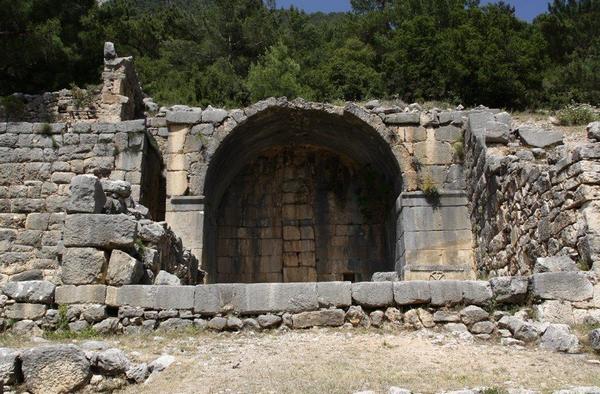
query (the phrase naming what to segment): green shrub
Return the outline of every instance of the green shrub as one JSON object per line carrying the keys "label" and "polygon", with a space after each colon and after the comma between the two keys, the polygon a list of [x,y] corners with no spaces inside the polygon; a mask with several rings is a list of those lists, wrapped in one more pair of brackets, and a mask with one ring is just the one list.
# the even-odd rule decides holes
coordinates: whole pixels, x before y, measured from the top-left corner
{"label": "green shrub", "polygon": [[71,88],[71,93],[73,98],[74,104],[77,109],[80,109],[88,107],[93,103],[93,93],[85,89],[82,89],[72,83]]}
{"label": "green shrub", "polygon": [[422,180],[421,185],[421,191],[424,193],[426,200],[435,206],[438,206],[440,197],[437,185],[435,183],[430,175],[426,175]]}
{"label": "green shrub", "polygon": [[572,104],[567,106],[566,106],[559,110],[556,115],[561,124],[567,126],[573,126],[586,125],[598,119],[598,115],[595,111],[593,107],[587,104]]}

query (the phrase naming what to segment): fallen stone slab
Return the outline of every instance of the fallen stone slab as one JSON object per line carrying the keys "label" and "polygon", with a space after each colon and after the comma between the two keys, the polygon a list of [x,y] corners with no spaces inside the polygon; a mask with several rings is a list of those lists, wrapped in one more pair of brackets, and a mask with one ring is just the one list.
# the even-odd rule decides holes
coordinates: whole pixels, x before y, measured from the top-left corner
{"label": "fallen stone slab", "polygon": [[325,310],[304,312],[292,315],[292,327],[300,329],[318,326],[327,326],[336,327],[344,324],[345,312],[340,309],[329,309]]}
{"label": "fallen stone slab", "polygon": [[19,357],[19,353],[17,350],[6,348],[0,348],[0,381],[2,381],[4,385],[14,385],[17,381],[18,375],[20,372],[18,368]]}
{"label": "fallen stone slab", "polygon": [[101,213],[106,201],[106,196],[103,190],[101,182],[96,176],[89,174],[77,175],[71,179],[70,188],[70,196],[68,201],[66,204],[66,211],[69,213]]}
{"label": "fallen stone slab", "polygon": [[175,275],[169,273],[165,271],[161,270],[157,275],[154,281],[155,286],[156,285],[167,285],[176,286],[181,285],[181,280]]}
{"label": "fallen stone slab", "polygon": [[580,271],[576,263],[568,256],[551,256],[553,257],[537,258],[536,263],[534,267],[533,273],[558,272]]}
{"label": "fallen stone slab", "polygon": [[577,353],[579,352],[579,342],[576,336],[572,334],[568,325],[562,324],[551,324],[545,331],[540,340],[540,347],[544,349],[556,352]]}
{"label": "fallen stone slab", "polygon": [[139,260],[120,250],[113,250],[108,265],[106,280],[107,285],[119,286],[137,284],[143,276],[144,272],[143,264]]}
{"label": "fallen stone slab", "polygon": [[27,350],[21,353],[22,367],[25,387],[32,393],[61,394],[75,391],[86,385],[91,377],[90,364],[83,351],[74,345],[48,345]]}
{"label": "fallen stone slab", "polygon": [[558,131],[554,131],[546,130],[530,127],[525,126],[518,129],[518,133],[522,141],[526,144],[533,147],[541,148],[545,148],[553,146],[562,144],[564,136],[562,132]]}
{"label": "fallen stone slab", "polygon": [[4,286],[3,293],[10,298],[18,302],[51,304],[54,300],[54,294],[56,286],[52,283],[48,281],[24,281],[20,282],[7,282]]}
{"label": "fallen stone slab", "polygon": [[392,306],[394,303],[393,282],[361,282],[352,284],[352,299],[358,304],[365,307],[373,308],[389,306]]}
{"label": "fallen stone slab", "polygon": [[532,292],[535,297],[543,299],[551,299],[571,301],[584,301],[593,298],[593,286],[586,276],[580,272],[550,272],[546,273],[534,274],[532,278]]}
{"label": "fallen stone slab", "polygon": [[64,244],[68,247],[97,247],[103,249],[110,249],[133,246],[136,235],[137,227],[136,221],[132,218],[124,214],[113,215],[97,214],[73,214],[66,217],[64,229]]}

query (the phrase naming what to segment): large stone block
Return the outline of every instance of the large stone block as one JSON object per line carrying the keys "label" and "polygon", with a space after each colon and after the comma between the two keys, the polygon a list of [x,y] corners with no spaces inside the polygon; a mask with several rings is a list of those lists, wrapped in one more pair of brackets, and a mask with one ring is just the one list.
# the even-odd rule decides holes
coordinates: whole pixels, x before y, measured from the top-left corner
{"label": "large stone block", "polygon": [[65,246],[80,247],[96,247],[105,249],[109,249],[133,246],[134,240],[136,235],[137,227],[135,220],[124,214],[115,215],[93,214],[75,214],[66,216],[64,231],[64,242]]}
{"label": "large stone block", "polygon": [[593,298],[593,286],[584,273],[578,272],[556,272],[552,273],[546,273],[534,274],[532,278],[532,292],[535,297],[543,299],[550,299],[570,301],[584,301]]}
{"label": "large stone block", "polygon": [[102,210],[106,202],[106,197],[102,187],[101,183],[97,177],[93,175],[86,174],[84,175],[77,175],[71,179],[70,190],[70,197],[66,205],[67,212],[74,213],[100,213]]}
{"label": "large stone block", "polygon": [[409,305],[428,304],[431,300],[431,291],[428,281],[407,281],[403,282],[393,282],[393,291],[395,303],[400,306]]}
{"label": "large stone block", "polygon": [[466,206],[440,207],[435,209],[431,205],[427,206],[423,206],[403,207],[401,213],[401,219],[404,232],[429,231],[435,230],[438,231],[464,230],[471,230],[471,225],[468,212]]}
{"label": "large stone block", "polygon": [[337,327],[344,324],[345,312],[340,309],[329,309],[325,310],[304,312],[292,315],[292,326],[297,329],[308,328],[316,326],[328,326]]}
{"label": "large stone block", "polygon": [[107,284],[115,286],[138,284],[144,273],[144,270],[142,262],[122,251],[118,250],[113,250],[109,261],[106,278]]}
{"label": "large stone block", "polygon": [[322,306],[346,307],[352,305],[352,286],[351,282],[317,282],[317,292],[319,304]]}
{"label": "large stone block", "polygon": [[88,382],[91,375],[90,368],[90,363],[85,355],[84,351],[74,345],[51,345],[32,348],[21,353],[22,367],[22,371],[26,389],[32,393],[41,393],[54,394],[74,392],[83,387]]}
{"label": "large stone block", "polygon": [[546,130],[530,127],[522,127],[517,131],[520,137],[524,143],[530,146],[540,148],[544,148],[549,147],[555,145],[562,144],[564,136],[561,131],[556,131]]}
{"label": "large stone block", "polygon": [[18,302],[51,304],[54,300],[55,285],[53,283],[46,281],[24,281],[20,282],[9,282],[4,285],[3,292],[6,295],[10,298]]}
{"label": "large stone block", "polygon": [[199,123],[202,119],[202,111],[199,109],[189,109],[184,111],[167,111],[166,115],[166,119],[169,123],[182,124],[192,124]]}
{"label": "large stone block", "polygon": [[106,304],[112,306],[122,306],[126,305],[146,308],[159,309],[192,309],[194,305],[194,286],[161,286],[139,285],[130,285],[119,287],[107,287]]}
{"label": "large stone block", "polygon": [[208,285],[199,285],[195,287],[194,300],[194,311],[197,313],[212,315],[221,312],[226,305],[231,307],[238,312],[244,309],[246,284],[210,284]]}
{"label": "large stone block", "polygon": [[103,304],[106,299],[106,285],[85,285],[81,286],[67,285],[56,287],[55,298],[55,303],[60,305],[63,304]]}
{"label": "large stone block", "polygon": [[63,257],[61,273],[61,279],[64,284],[71,284],[78,285],[99,283],[103,278],[103,270],[107,263],[105,252],[94,248],[66,248]]}
{"label": "large stone block", "polygon": [[465,281],[461,283],[462,288],[463,300],[464,304],[481,305],[487,305],[492,299],[493,295],[490,283],[486,281]]}
{"label": "large stone block", "polygon": [[431,304],[434,306],[455,305],[463,302],[463,297],[464,281],[446,280],[448,281],[430,281],[431,297]]}
{"label": "large stone block", "polygon": [[394,302],[394,297],[393,288],[394,282],[361,282],[352,284],[352,298],[354,302],[362,306],[372,308],[388,306],[392,306]]}
{"label": "large stone block", "polygon": [[407,113],[409,112],[405,112],[401,113],[388,114],[385,118],[385,123],[390,124],[396,125],[409,124],[420,124],[420,112],[415,112]]}
{"label": "large stone block", "polygon": [[273,312],[285,312],[296,313],[318,309],[318,299],[316,287],[316,283],[260,283],[246,285],[246,300],[242,305],[245,309],[240,313],[249,314],[255,314]]}
{"label": "large stone block", "polygon": [[11,385],[15,384],[19,376],[20,372],[20,367],[18,363],[19,352],[17,350],[8,348],[0,348],[0,381],[2,381],[4,385]]}
{"label": "large stone block", "polygon": [[47,309],[46,305],[40,304],[16,303],[8,306],[5,310],[5,314],[7,318],[17,320],[37,320],[42,318],[45,314]]}
{"label": "large stone block", "polygon": [[498,277],[490,279],[490,283],[496,303],[511,304],[520,304],[525,301],[527,294],[529,281],[527,277]]}

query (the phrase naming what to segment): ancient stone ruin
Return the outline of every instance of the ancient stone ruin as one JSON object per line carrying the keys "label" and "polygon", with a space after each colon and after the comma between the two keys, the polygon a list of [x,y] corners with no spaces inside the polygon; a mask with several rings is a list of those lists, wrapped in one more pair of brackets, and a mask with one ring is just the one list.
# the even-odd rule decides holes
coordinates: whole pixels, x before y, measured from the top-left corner
{"label": "ancient stone ruin", "polygon": [[[0,302],[2,328],[26,333],[57,329],[66,317],[70,329],[113,333],[191,327],[228,330],[350,325],[367,327],[388,324],[413,328],[442,326],[458,335],[488,339],[499,338],[506,344],[535,343],[555,351],[576,352],[581,348],[569,325],[600,322],[600,145],[599,124],[589,125],[587,139],[572,144],[559,132],[514,125],[509,113],[483,108],[447,111],[385,105],[376,100],[363,105],[348,102],[344,107],[273,97],[242,109],[194,108],[177,105],[162,109],[143,96],[130,58],[118,58],[111,43],[106,46],[103,85],[82,103],[81,93],[64,91],[36,96],[22,96],[27,102],[22,114],[0,113],[8,122],[0,123],[0,274],[3,291]],[[505,312],[513,306],[529,306],[530,315]]]}

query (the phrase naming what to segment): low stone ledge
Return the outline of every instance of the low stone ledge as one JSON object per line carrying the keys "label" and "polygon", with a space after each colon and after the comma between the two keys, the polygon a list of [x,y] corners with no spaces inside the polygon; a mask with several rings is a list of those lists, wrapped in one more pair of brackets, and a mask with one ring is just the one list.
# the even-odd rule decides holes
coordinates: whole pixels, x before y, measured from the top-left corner
{"label": "low stone ledge", "polygon": [[361,283],[352,283],[352,299],[359,305],[371,308],[390,306],[394,305],[393,282],[361,282]]}
{"label": "low stone ledge", "polygon": [[240,311],[244,309],[243,303],[245,299],[246,284],[210,284],[208,285],[196,285],[194,295],[194,312],[206,315],[213,315],[221,312],[227,304],[236,311]]}
{"label": "low stone ledge", "polygon": [[274,311],[296,313],[318,309],[319,305],[318,300],[316,283],[262,283],[258,284],[248,284],[246,287],[245,301],[241,306],[240,314],[257,314],[266,313]]}
{"label": "low stone ledge", "polygon": [[85,285],[81,286],[69,285],[64,285],[56,288],[55,295],[55,303],[59,305],[66,304],[104,304],[106,300],[106,293],[107,286],[103,285]]}
{"label": "low stone ledge", "polygon": [[120,287],[107,287],[106,298],[106,304],[112,306],[123,306],[125,305],[156,309],[192,309],[194,306],[194,296],[195,286],[163,286],[141,285],[129,285]]}
{"label": "low stone ledge", "polygon": [[323,306],[346,307],[352,305],[352,286],[351,282],[319,282],[316,284],[317,288],[318,303]]}
{"label": "low stone ledge", "polygon": [[393,287],[393,292],[395,303],[400,306],[411,305],[428,304],[431,300],[431,291],[428,281],[407,281],[405,282],[394,282]]}

